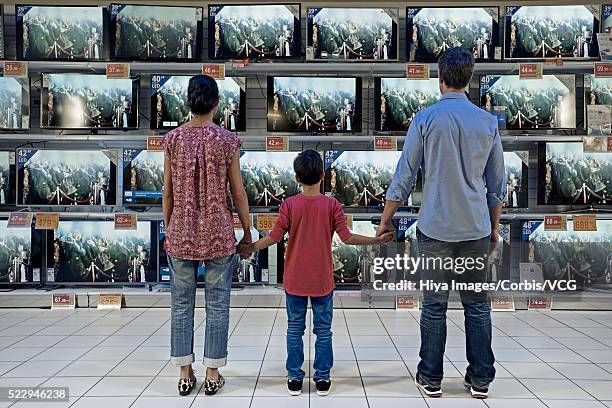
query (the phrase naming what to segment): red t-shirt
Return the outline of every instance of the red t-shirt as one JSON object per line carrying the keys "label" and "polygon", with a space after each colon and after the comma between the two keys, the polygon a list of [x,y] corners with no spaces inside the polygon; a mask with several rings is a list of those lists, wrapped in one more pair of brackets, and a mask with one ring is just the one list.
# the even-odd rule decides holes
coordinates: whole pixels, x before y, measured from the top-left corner
{"label": "red t-shirt", "polygon": [[332,243],[333,233],[336,232],[342,240],[346,240],[352,235],[347,226],[342,206],[337,200],[324,195],[310,196],[300,194],[289,198],[281,205],[278,219],[274,228],[270,233],[270,237],[277,242],[281,240],[288,231],[289,236],[284,265],[284,289],[290,294],[298,296],[323,296],[328,294],[335,286],[333,278],[332,257]]}

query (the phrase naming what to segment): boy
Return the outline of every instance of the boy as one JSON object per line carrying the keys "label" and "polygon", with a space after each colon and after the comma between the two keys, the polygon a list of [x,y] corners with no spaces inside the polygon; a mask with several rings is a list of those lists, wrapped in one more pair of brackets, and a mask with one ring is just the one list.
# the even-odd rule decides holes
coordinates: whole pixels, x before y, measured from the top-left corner
{"label": "boy", "polygon": [[251,245],[240,245],[239,252],[246,253],[261,250],[281,241],[288,231],[289,237],[285,258],[284,283],[288,319],[287,340],[287,359],[286,366],[288,373],[287,387],[289,394],[295,396],[300,395],[305,374],[301,368],[304,361],[303,336],[306,327],[305,321],[309,297],[311,302],[313,314],[313,332],[317,337],[315,345],[314,378],[318,395],[328,395],[331,386],[330,373],[333,363],[332,336],[331,330],[333,313],[333,294],[334,284],[332,266],[332,238],[335,231],[345,244],[358,245],[386,244],[392,238],[393,232],[388,232],[376,238],[352,234],[347,227],[346,220],[341,204],[335,199],[321,194],[320,185],[324,175],[323,162],[319,153],[313,150],[305,150],[298,155],[293,163],[296,179],[303,187],[303,193],[288,199],[281,205],[277,222],[270,234]]}

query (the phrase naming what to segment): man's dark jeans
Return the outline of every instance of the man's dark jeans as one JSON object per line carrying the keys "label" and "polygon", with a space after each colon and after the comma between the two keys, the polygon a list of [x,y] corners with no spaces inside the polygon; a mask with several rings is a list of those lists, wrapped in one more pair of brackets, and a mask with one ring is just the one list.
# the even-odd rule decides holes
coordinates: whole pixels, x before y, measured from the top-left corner
{"label": "man's dark jeans", "polygon": [[[492,327],[490,309],[486,292],[460,291],[461,300],[464,307],[467,358],[468,362],[467,373],[474,386],[487,387],[495,377],[494,357],[491,345],[492,339]],[[446,317],[449,291],[424,290],[420,323],[421,335],[420,362],[418,366],[419,377],[429,385],[440,386],[443,376],[443,363],[447,332]],[[451,259],[484,257],[486,262],[490,245],[490,237],[472,241],[456,242],[444,242],[433,239],[417,230],[417,238],[419,253],[424,259],[431,258]],[[421,279],[451,285],[451,281],[469,283],[486,282],[486,268],[475,269],[459,274],[456,269],[443,269],[437,264],[421,271]]]}

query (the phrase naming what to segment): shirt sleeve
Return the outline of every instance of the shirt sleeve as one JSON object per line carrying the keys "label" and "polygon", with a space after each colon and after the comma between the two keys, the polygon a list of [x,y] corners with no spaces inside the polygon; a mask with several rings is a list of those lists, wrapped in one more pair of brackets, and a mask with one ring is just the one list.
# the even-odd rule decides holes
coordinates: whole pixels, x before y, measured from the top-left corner
{"label": "shirt sleeve", "polygon": [[343,242],[348,239],[353,235],[348,228],[345,215],[341,204],[336,200],[335,200],[333,212],[333,229],[338,235]]}
{"label": "shirt sleeve", "polygon": [[242,144],[242,141],[238,137],[233,134],[231,134],[231,136],[228,141],[227,155],[227,163],[231,163],[232,160],[237,149],[239,149]]}
{"label": "shirt sleeve", "polygon": [[272,238],[276,242],[280,242],[289,230],[290,226],[290,214],[287,202],[283,202],[280,207],[279,211],[279,215],[275,225],[268,235]]}
{"label": "shirt sleeve", "polygon": [[420,131],[419,116],[417,115],[409,127],[401,155],[397,165],[395,173],[386,194],[386,200],[395,201],[404,201],[408,199],[412,191],[413,185],[423,161],[424,151],[423,139]]}
{"label": "shirt sleeve", "polygon": [[506,177],[504,161],[503,148],[500,135],[496,127],[495,134],[494,143],[486,164],[484,174],[487,191],[487,203],[489,208],[494,207],[501,203],[505,200],[507,193]]}

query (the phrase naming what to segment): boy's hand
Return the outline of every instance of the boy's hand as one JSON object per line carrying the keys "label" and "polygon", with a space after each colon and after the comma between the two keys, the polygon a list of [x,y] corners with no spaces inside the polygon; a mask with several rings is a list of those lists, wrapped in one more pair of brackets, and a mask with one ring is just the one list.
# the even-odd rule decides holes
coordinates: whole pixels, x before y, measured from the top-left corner
{"label": "boy's hand", "polygon": [[375,238],[377,243],[380,244],[385,244],[392,240],[394,236],[394,231],[386,231],[388,232],[384,232],[382,235],[378,236]]}

